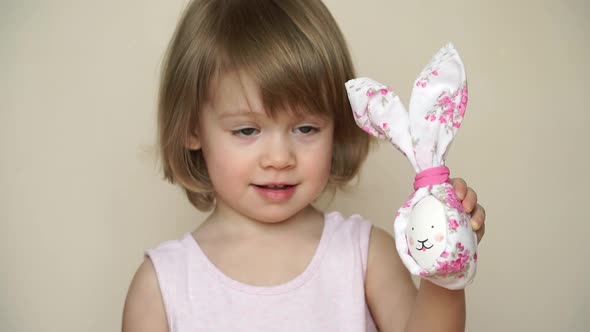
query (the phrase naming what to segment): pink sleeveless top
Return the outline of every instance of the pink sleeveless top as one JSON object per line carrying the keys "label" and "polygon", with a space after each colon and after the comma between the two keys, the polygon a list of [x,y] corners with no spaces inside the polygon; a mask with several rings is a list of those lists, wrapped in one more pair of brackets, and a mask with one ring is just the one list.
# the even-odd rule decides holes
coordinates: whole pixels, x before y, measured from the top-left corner
{"label": "pink sleeveless top", "polygon": [[366,303],[364,283],[371,226],[369,222],[357,215],[344,219],[339,212],[326,213],[323,232],[317,249],[309,265],[300,275],[288,282],[274,286],[253,286],[231,279],[210,262],[190,233],[185,234],[182,239],[164,242],[154,249],[145,250],[155,268],[171,332],[220,331],[355,331],[377,331]]}

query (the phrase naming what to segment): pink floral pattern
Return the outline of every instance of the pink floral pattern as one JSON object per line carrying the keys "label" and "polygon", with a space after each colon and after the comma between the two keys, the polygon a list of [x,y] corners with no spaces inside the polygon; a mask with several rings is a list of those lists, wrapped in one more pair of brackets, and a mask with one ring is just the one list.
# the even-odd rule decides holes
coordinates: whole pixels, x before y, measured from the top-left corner
{"label": "pink floral pattern", "polygon": [[452,260],[445,260],[437,262],[437,271],[442,273],[447,276],[450,274],[460,273],[469,268],[468,265],[471,259],[469,251],[465,249],[463,245],[458,241],[457,246],[458,251],[452,254],[451,257]]}
{"label": "pink floral pattern", "polygon": [[376,90],[378,89],[371,88],[367,90],[366,95],[369,97],[371,97],[377,94],[384,96],[391,92],[392,94],[394,91],[392,87],[387,87]]}
{"label": "pink floral pattern", "polygon": [[459,226],[459,224],[456,219],[450,219],[449,222],[449,229],[452,231],[456,231],[456,230]]}
{"label": "pink floral pattern", "polygon": [[439,76],[438,69],[433,69],[425,75],[421,75],[417,80],[415,85],[418,87],[420,87],[425,88],[428,84],[430,81],[430,77],[433,76]]}
{"label": "pink floral pattern", "polygon": [[441,186],[436,189],[434,193],[440,199],[446,203],[446,204],[455,209],[460,213],[464,213],[464,209],[461,202],[458,197],[454,188],[450,184],[445,186]]}
{"label": "pink floral pattern", "polygon": [[433,57],[428,65],[423,69],[418,78],[415,85],[423,88],[427,87],[430,82],[432,76],[439,76],[439,71],[441,66],[456,54],[454,48],[447,46],[440,49],[438,53]]}
{"label": "pink floral pattern", "polygon": [[368,126],[364,126],[363,128],[362,126],[362,130],[369,134],[369,135],[376,136],[379,134],[375,131],[374,131],[372,127]]}
{"label": "pink floral pattern", "polygon": [[379,102],[384,107],[390,102],[389,99],[396,96],[393,88],[391,87],[384,86],[376,88],[365,81],[356,83],[347,84],[348,91],[355,91],[355,93],[363,93],[367,98],[367,102],[363,108],[357,108],[353,107],[353,115],[358,126],[364,131],[370,135],[380,138],[385,138],[382,131],[387,132],[390,128],[389,123],[385,122],[380,123],[378,127],[372,124],[369,118],[369,110],[368,101],[376,97],[380,97]]}
{"label": "pink floral pattern", "polygon": [[[395,95],[394,89],[391,87],[386,87],[378,89],[371,87],[366,92],[366,96],[369,97],[374,97],[381,96],[380,101],[382,106],[385,107],[389,102],[388,98],[385,97],[389,94]],[[385,123],[381,125],[388,125]]]}
{"label": "pink floral pattern", "polygon": [[477,262],[477,252],[472,256],[470,255],[470,251],[463,246],[461,242],[457,242],[456,246],[456,250],[451,253],[444,251],[440,256],[445,259],[437,261],[434,271],[422,270],[419,274],[423,277],[429,277],[439,279],[451,277],[464,278],[467,276],[465,272],[470,269],[470,262]]}
{"label": "pink floral pattern", "polygon": [[448,132],[454,128],[460,128],[462,122],[464,117],[468,100],[468,91],[467,84],[465,81],[455,92],[443,91],[439,96],[432,110],[428,111],[425,116],[425,120],[432,122],[437,121],[446,127]]}

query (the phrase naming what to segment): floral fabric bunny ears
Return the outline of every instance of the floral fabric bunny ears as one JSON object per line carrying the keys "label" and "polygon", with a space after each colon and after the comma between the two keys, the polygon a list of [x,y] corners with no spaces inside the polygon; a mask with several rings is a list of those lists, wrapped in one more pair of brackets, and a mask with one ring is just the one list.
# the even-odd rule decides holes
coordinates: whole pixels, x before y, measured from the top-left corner
{"label": "floral fabric bunny ears", "polygon": [[448,150],[463,120],[467,106],[468,94],[464,66],[454,46],[449,44],[438,51],[416,80],[413,88],[408,112],[393,89],[368,78],[360,78],[347,81],[346,87],[356,122],[365,131],[371,135],[387,140],[407,157],[417,174],[414,183],[414,192],[398,211],[394,223],[397,250],[405,265],[412,274],[420,276],[449,289],[462,289],[471,282],[475,274],[477,258],[477,240],[469,222],[470,216],[465,213],[453,187],[448,183],[449,171],[444,164]]}

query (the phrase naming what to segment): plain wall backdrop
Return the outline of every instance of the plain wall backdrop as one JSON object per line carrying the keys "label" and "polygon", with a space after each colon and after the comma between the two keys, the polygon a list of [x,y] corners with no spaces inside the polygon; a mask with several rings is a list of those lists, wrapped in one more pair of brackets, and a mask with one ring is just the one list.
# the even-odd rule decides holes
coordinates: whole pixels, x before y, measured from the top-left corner
{"label": "plain wall backdrop", "polygon": [[[191,207],[180,190],[162,180],[154,150],[156,94],[161,58],[186,1],[59,1],[23,0],[0,3],[0,331],[119,331],[123,304],[130,280],[142,260],[143,250],[193,230],[204,216]],[[450,41],[458,48],[465,64],[470,88],[470,100],[466,117],[447,159],[452,175],[462,177],[476,190],[487,212],[487,233],[481,245],[477,279],[467,290],[469,331],[587,331],[590,324],[588,187],[589,140],[586,131],[589,121],[587,78],[590,73],[590,2],[582,0],[554,1],[461,1],[327,0],[348,41],[359,76],[368,76],[393,86],[407,103],[414,79],[437,49]],[[408,161],[386,143],[374,148],[356,186],[336,196],[326,209],[362,214],[391,233],[393,214],[411,192],[412,170]]]}

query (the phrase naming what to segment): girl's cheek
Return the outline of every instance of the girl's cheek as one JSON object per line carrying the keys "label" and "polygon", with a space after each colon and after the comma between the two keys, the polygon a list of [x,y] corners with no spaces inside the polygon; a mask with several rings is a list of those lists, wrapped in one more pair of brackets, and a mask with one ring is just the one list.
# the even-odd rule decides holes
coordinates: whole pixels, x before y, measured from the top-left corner
{"label": "girl's cheek", "polygon": [[444,237],[441,233],[437,233],[435,236],[435,241],[437,242],[441,242],[444,238]]}

